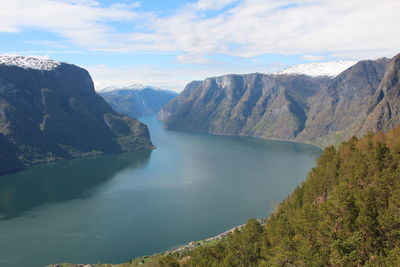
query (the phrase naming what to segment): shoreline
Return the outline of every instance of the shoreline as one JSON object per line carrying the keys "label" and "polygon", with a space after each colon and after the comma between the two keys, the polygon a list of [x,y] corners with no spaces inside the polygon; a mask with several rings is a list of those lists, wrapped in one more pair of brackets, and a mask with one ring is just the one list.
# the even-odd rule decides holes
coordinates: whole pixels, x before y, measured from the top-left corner
{"label": "shoreline", "polygon": [[[191,241],[188,243],[184,245],[178,246],[177,248],[170,250],[168,250],[160,254],[168,254],[180,252],[185,250],[189,250],[189,251],[199,246],[203,245],[207,245],[207,244],[224,238],[231,234],[236,230],[240,230],[242,228],[246,225],[246,223],[232,228],[226,231],[214,236],[198,241]],[[264,226],[268,220],[268,218],[262,218],[256,220],[259,221],[262,226]]]}

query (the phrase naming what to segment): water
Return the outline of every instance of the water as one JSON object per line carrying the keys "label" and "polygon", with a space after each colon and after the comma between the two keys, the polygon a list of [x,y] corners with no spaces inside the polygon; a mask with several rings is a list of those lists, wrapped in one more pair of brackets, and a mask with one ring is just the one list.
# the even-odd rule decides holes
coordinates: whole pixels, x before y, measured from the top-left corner
{"label": "water", "polygon": [[192,133],[165,131],[155,117],[141,118],[149,127],[156,150],[73,160],[33,167],[27,171],[0,177],[0,266],[32,267],[61,262],[90,263],[106,262],[121,263],[138,256],[160,252],[190,241],[204,239],[246,222],[249,217],[266,217],[273,209],[275,204],[284,199],[305,177],[320,152],[318,148],[302,144],[237,137],[212,136]]}

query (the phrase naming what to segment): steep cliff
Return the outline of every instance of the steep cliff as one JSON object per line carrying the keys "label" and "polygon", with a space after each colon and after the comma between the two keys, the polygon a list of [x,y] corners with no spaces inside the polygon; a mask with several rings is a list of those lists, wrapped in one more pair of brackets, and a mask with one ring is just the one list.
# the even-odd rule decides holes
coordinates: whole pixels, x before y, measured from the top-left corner
{"label": "steep cliff", "polygon": [[214,78],[209,78],[202,82],[194,82],[188,85],[181,95],[167,104],[160,112],[160,116],[168,129],[196,131],[215,134],[242,135],[249,135],[266,138],[292,139],[304,129],[308,108],[307,99],[316,94],[329,79],[324,77],[314,78],[303,75],[268,75],[255,73],[246,75],[230,75]]}
{"label": "steep cliff", "polygon": [[328,85],[321,90],[320,93],[310,100],[310,110],[306,125],[305,130],[296,137],[297,141],[313,142],[319,145],[324,146],[337,143],[343,140],[349,139],[353,135],[366,133],[366,131],[360,131],[360,130],[370,108],[373,98],[382,79],[389,60],[384,58],[373,61],[369,60],[361,61],[346,70],[331,80]]}
{"label": "steep cliff", "polygon": [[365,121],[361,130],[362,132],[384,130],[390,129],[400,124],[400,54],[392,59],[388,65],[382,81],[379,86],[377,91],[374,96],[367,118]]}
{"label": "steep cliff", "polygon": [[[399,87],[398,82],[394,77],[399,65],[394,57],[388,67],[389,59],[385,58],[361,61],[334,77],[322,76],[311,76],[295,74],[262,74],[228,75],[190,83],[178,97],[166,104],[159,114],[167,129],[194,131],[214,134],[255,136],[263,138],[289,140],[315,144],[323,147],[331,144],[335,144],[354,135],[362,135],[371,129],[388,130],[394,125],[400,124],[392,117],[381,127],[372,128],[367,126],[366,120],[371,121],[373,116],[380,118],[377,110],[386,109],[385,117],[389,118],[393,112],[393,108],[399,110],[395,86]],[[375,124],[382,124],[381,118]],[[382,95],[387,95],[386,101]]]}
{"label": "steep cliff", "polygon": [[92,80],[87,71],[76,66],[49,60],[42,60],[34,58],[1,56],[0,61],[0,144],[2,148],[0,152],[0,174],[14,171],[34,164],[78,157],[108,153],[114,153],[152,147],[147,127],[135,119],[117,113],[95,92]]}

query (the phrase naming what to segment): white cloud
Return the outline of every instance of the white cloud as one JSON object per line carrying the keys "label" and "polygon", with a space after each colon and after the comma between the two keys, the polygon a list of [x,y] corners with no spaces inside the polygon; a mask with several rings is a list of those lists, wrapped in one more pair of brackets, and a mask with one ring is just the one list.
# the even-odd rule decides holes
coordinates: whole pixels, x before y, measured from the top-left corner
{"label": "white cloud", "polygon": [[191,54],[181,54],[176,57],[176,63],[185,64],[206,64],[215,63],[213,64],[219,63],[215,61],[207,58],[201,55]]}
{"label": "white cloud", "polygon": [[325,58],[324,56],[312,55],[303,55],[302,58],[308,61],[319,61],[324,59]]}
{"label": "white cloud", "polygon": [[35,40],[36,41],[27,40],[29,41],[24,41],[29,44],[40,45],[55,48],[69,48],[69,46],[64,43],[65,42],[53,41],[49,41],[43,40],[39,41]]}
{"label": "white cloud", "polygon": [[35,55],[39,56],[39,57],[43,55],[62,54],[83,54],[86,52],[79,50],[28,50],[26,51],[10,51],[6,53],[3,54],[8,55],[13,55],[26,56]]}
{"label": "white cloud", "polygon": [[50,0],[37,0],[33,1],[29,0],[0,0],[0,32],[20,32],[29,29],[39,29],[55,33],[69,40],[74,43],[90,49],[101,47],[107,47],[116,33],[114,29],[107,24],[108,22],[117,21],[133,22],[134,20],[139,18],[139,14],[132,10],[132,6],[120,5],[115,5],[101,8],[98,1],[82,0],[68,0],[64,1]]}
{"label": "white cloud", "polygon": [[196,3],[192,5],[190,5],[190,8],[194,8],[200,10],[219,10],[227,6],[236,2],[238,1],[236,0],[201,0]]}
{"label": "white cloud", "polygon": [[[134,9],[139,5],[136,1],[132,5],[118,4],[104,6],[93,0],[0,0],[0,32],[18,32],[30,28],[46,30],[54,33],[85,49],[108,51],[177,51],[182,53],[178,61],[194,55],[199,59],[206,54],[219,54],[247,58],[265,54],[297,55],[310,55],[345,56],[361,58],[371,57],[371,55],[391,56],[398,52],[400,45],[398,14],[400,7],[400,1],[396,0],[284,0],[202,0],[190,5],[185,5],[170,16],[158,16],[148,13],[140,13]],[[129,22],[132,26],[132,32],[119,32],[110,22]],[[205,10],[214,10],[213,15],[205,15]]]}

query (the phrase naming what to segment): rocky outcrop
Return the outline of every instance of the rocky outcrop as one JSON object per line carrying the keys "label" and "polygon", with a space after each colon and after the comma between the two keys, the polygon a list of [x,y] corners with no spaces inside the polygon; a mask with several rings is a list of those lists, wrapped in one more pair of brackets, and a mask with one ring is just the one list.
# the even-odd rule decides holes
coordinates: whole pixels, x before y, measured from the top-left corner
{"label": "rocky outcrop", "polygon": [[335,144],[348,139],[354,135],[363,135],[366,131],[359,131],[368,114],[373,98],[382,79],[389,60],[383,58],[374,61],[370,60],[361,61],[356,64],[335,77],[314,97],[309,100],[310,112],[309,112],[305,130],[296,137],[296,141],[308,142],[312,142],[321,146],[326,146],[331,144]]}
{"label": "rocky outcrop", "polygon": [[178,97],[168,103],[159,113],[159,118],[164,122],[166,129],[193,131],[215,134],[251,136],[272,139],[296,141],[315,144],[323,147],[331,144],[335,144],[354,135],[361,135],[366,133],[370,130],[389,130],[392,126],[400,124],[399,117],[393,118],[399,110],[399,84],[397,79],[399,66],[398,56],[390,61],[385,58],[361,61],[334,77],[321,76],[315,77],[292,74],[262,74],[228,75],[190,83]]}
{"label": "rocky outcrop", "polygon": [[388,65],[382,81],[379,86],[377,91],[374,96],[367,118],[364,123],[361,132],[384,130],[385,131],[394,127],[400,124],[400,54],[392,59]]}
{"label": "rocky outcrop", "polygon": [[119,112],[136,118],[138,117],[157,114],[164,105],[178,95],[175,91],[163,90],[147,86],[139,89],[131,89],[128,87],[115,88],[109,91],[100,91],[99,93],[111,106],[115,110]]}
{"label": "rocky outcrop", "polygon": [[167,104],[159,114],[168,129],[193,131],[216,134],[239,135],[250,135],[265,138],[292,139],[304,129],[308,108],[307,99],[321,90],[321,85],[326,83],[327,78],[314,78],[303,75],[268,75],[255,73],[246,75],[230,75],[214,78],[209,78],[202,82],[194,82],[188,85],[181,95]]}
{"label": "rocky outcrop", "polygon": [[65,159],[108,153],[114,153],[152,147],[147,127],[135,119],[117,113],[96,93],[90,76],[86,70],[73,65],[57,62],[20,57],[7,59],[3,57],[0,61],[0,144],[2,148],[0,152],[0,174],[14,171],[35,164]]}

